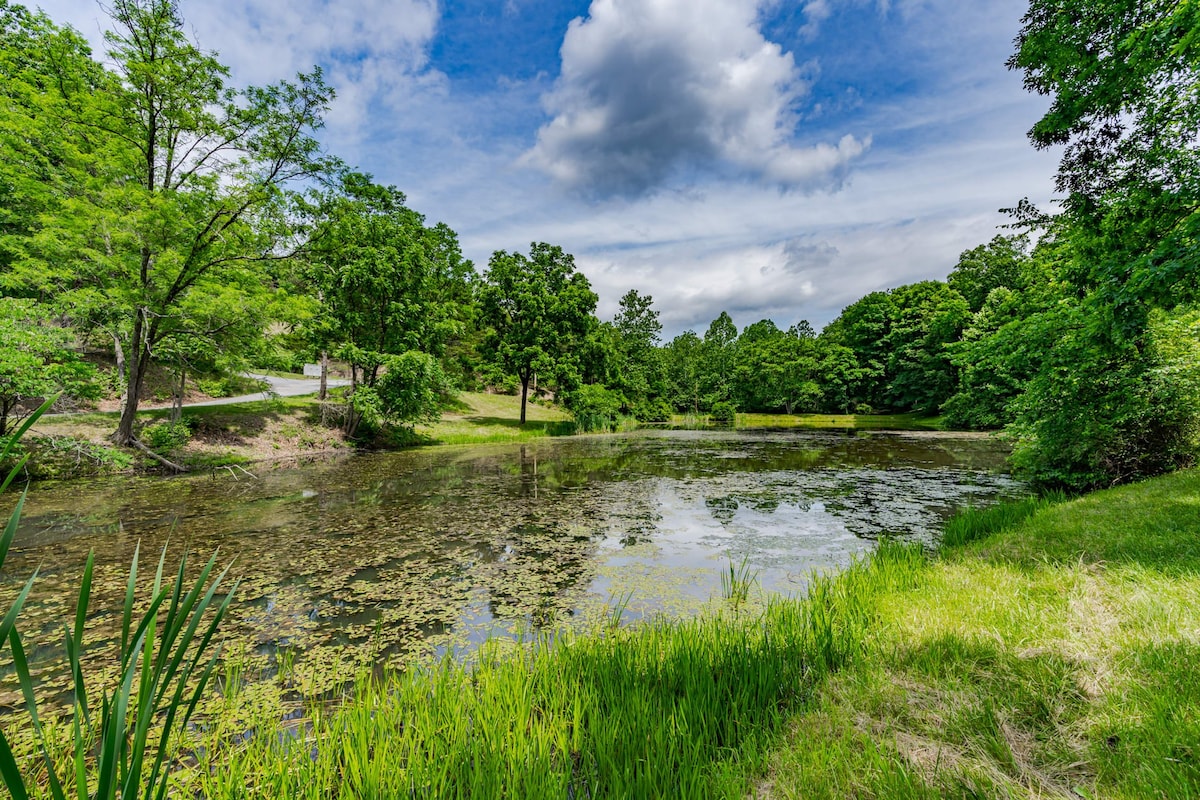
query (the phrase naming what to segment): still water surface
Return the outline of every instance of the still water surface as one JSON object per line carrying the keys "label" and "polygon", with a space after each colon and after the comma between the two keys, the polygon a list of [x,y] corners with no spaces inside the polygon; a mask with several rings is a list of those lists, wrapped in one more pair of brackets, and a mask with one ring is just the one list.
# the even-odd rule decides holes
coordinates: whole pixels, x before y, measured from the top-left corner
{"label": "still water surface", "polygon": [[[459,649],[505,626],[559,624],[603,607],[612,597],[628,600],[625,614],[689,613],[720,592],[720,573],[743,562],[765,591],[800,594],[811,571],[837,569],[885,535],[931,542],[943,519],[963,507],[1021,493],[1021,486],[1002,472],[1006,447],[993,439],[932,434],[828,433],[805,431],[653,431],[617,436],[547,439],[534,444],[442,448],[355,457],[236,479],[226,473],[170,479],[132,478],[34,488],[16,544],[0,577],[0,603],[6,603],[34,567],[43,569],[22,629],[51,643],[74,608],[74,593],[88,550],[96,551],[92,653],[102,654],[118,624],[126,570],[139,541],[144,560],[167,546],[169,564],[184,553],[200,564],[216,549],[242,581],[227,626],[227,650],[271,664],[282,651],[306,660],[369,661],[436,647]],[[55,645],[46,643],[38,653],[49,657]]]}

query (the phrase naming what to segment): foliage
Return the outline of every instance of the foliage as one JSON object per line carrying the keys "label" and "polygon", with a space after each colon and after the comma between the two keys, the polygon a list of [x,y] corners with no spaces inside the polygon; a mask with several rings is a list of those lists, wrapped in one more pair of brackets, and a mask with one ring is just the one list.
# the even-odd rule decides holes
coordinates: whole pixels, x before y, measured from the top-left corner
{"label": "foliage", "polygon": [[405,195],[394,187],[376,185],[367,174],[346,173],[336,190],[321,194],[304,208],[312,220],[312,245],[298,279],[319,297],[319,306],[303,324],[305,335],[318,352],[328,351],[351,364],[355,386],[348,398],[346,433],[353,434],[360,421],[409,425],[429,418],[449,388],[446,375],[437,360],[462,329],[470,294],[471,263],[462,259],[455,234],[446,225],[426,226],[423,216],[405,206]]}
{"label": "foliage", "polygon": [[517,252],[496,251],[491,258],[480,289],[481,319],[490,329],[485,345],[495,361],[511,374],[515,374],[521,385],[521,424],[526,420],[526,402],[531,379],[537,374],[555,381],[568,392],[579,379],[580,367],[577,350],[595,324],[592,315],[598,298],[584,275],[575,271],[574,258],[560,247],[542,243],[532,243],[529,257]]}
{"label": "foliage", "polygon": [[709,416],[712,421],[719,424],[733,424],[736,417],[736,408],[731,402],[721,401],[714,404],[710,410]]}
{"label": "foliage", "polygon": [[147,446],[153,450],[162,454],[168,454],[183,447],[191,438],[193,431],[185,419],[175,422],[160,422],[143,428],[140,437]]}
{"label": "foliage", "polygon": [[418,351],[410,351],[397,355],[384,356],[381,373],[374,384],[360,385],[350,398],[350,403],[361,420],[373,426],[391,423],[410,427],[415,423],[436,421],[445,400],[452,389],[439,361],[431,355]]}
{"label": "foliage", "polygon": [[586,432],[594,432],[612,429],[616,425],[621,409],[621,398],[615,391],[597,384],[583,384],[570,393],[567,404],[573,415],[580,430]]}
{"label": "foliage", "polygon": [[638,421],[656,423],[668,422],[672,419],[673,411],[669,403],[662,398],[652,400],[646,399],[633,406],[633,414]]}
{"label": "foliage", "polygon": [[72,342],[71,332],[51,323],[45,309],[33,301],[0,297],[0,437],[7,433],[11,416],[19,416],[19,404],[26,400],[40,399],[53,394],[66,393],[75,398],[95,398],[100,395],[94,367],[80,360],[71,348]]}
{"label": "foliage", "polygon": [[1045,320],[1057,334],[1045,352],[1043,365],[1016,403],[1017,417],[1011,429],[1018,440],[1013,463],[1036,483],[1078,490],[1119,483],[1193,464],[1200,445],[1200,316],[1196,311],[1153,312],[1145,341],[1139,344],[1112,336],[1114,325],[1086,305],[1064,307]]}
{"label": "foliage", "polygon": [[237,351],[264,330],[271,287],[264,280],[263,265],[284,255],[281,242],[291,234],[278,199],[289,184],[317,176],[331,168],[313,136],[332,94],[318,71],[266,88],[228,89],[226,68],[188,40],[176,4],[170,0],[120,0],[111,9],[112,30],[106,36],[111,71],[84,69],[80,58],[23,62],[10,78],[23,86],[43,89],[37,106],[25,116],[30,126],[49,119],[75,144],[57,174],[65,189],[14,260],[11,280],[23,292],[49,292],[80,324],[99,328],[128,354],[127,398],[115,438],[122,444],[131,440],[140,392],[151,360],[185,364],[218,351]]}
{"label": "foliage", "polygon": [[1002,288],[1016,290],[1022,287],[1025,281],[1024,268],[1027,260],[1028,240],[1027,236],[1008,236],[998,235],[988,243],[963,252],[947,279],[948,286],[963,297],[972,313],[979,312],[993,289]]}

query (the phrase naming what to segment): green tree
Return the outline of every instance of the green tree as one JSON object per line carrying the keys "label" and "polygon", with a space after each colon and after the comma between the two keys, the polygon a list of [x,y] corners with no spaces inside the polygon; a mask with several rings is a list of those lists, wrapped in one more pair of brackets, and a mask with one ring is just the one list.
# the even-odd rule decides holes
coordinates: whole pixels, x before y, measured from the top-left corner
{"label": "green tree", "polygon": [[1050,110],[1033,126],[1029,136],[1037,147],[1062,147],[1056,185],[1065,195],[1062,214],[1051,221],[1023,203],[1021,220],[1053,230],[1069,251],[1061,274],[1073,289],[1053,318],[1053,341],[1024,394],[1015,403],[1016,460],[1035,480],[1080,488],[1125,480],[1185,463],[1197,412],[1187,398],[1162,382],[1163,312],[1197,299],[1200,275],[1196,244],[1200,226],[1200,10],[1195,3],[1160,0],[1031,0],[1010,66],[1023,72],[1027,88],[1051,98]]}
{"label": "green tree", "polygon": [[487,342],[490,351],[505,370],[517,377],[521,385],[521,425],[525,423],[528,391],[531,379],[536,374],[554,377],[563,389],[578,381],[580,368],[578,350],[596,324],[594,312],[598,298],[584,275],[576,271],[573,257],[560,247],[542,243],[532,243],[528,257],[518,252],[496,251],[491,258],[480,289],[481,319],[492,329]]}
{"label": "green tree", "polygon": [[1100,291],[1122,331],[1138,336],[1151,306],[1169,307],[1195,298],[1200,282],[1200,257],[1194,244],[1200,229],[1200,11],[1194,3],[1170,0],[1031,0],[1009,67],[1023,72],[1026,88],[1051,98],[1051,107],[1028,134],[1038,148],[1062,147],[1056,185],[1065,193],[1064,212],[1081,233],[1074,283]]}
{"label": "green tree", "polygon": [[443,225],[427,227],[422,216],[405,205],[405,197],[397,188],[376,185],[367,174],[347,173],[337,191],[326,194],[312,211],[318,218],[301,276],[316,295],[319,308],[306,325],[311,339],[319,350],[328,350],[351,364],[351,385],[345,431],[353,435],[361,419],[404,424],[434,416],[446,387],[445,375],[436,359],[444,354],[447,344],[462,331],[462,297],[470,293],[467,276],[471,266],[461,258],[453,231]]}
{"label": "green tree", "polygon": [[734,369],[738,336],[737,328],[727,312],[723,311],[711,322],[702,341],[700,368],[701,390],[701,404],[707,408],[718,402],[733,400],[734,390]]}
{"label": "green tree", "polygon": [[662,327],[651,296],[641,294],[636,290],[631,290],[621,297],[618,311],[612,323],[616,363],[611,387],[620,392],[624,399],[625,410],[644,417],[650,406],[649,400],[663,395],[663,367],[658,346]]}
{"label": "green tree", "polygon": [[695,332],[689,330],[675,337],[662,351],[669,400],[674,407],[680,410],[689,410],[693,413],[699,413],[703,365],[703,342]]}
{"label": "green tree", "polygon": [[890,355],[887,341],[895,311],[893,298],[888,292],[872,292],[843,309],[840,315],[822,331],[821,339],[843,346],[853,352],[858,364],[858,380],[850,390],[853,405],[865,404],[876,408],[886,404],[890,376],[888,370]]}
{"label": "green tree", "polygon": [[1028,258],[1028,239],[1024,236],[1000,236],[995,237],[988,243],[963,252],[947,280],[947,284],[965,299],[972,313],[980,311],[992,290],[1001,287],[1013,290],[1020,288],[1024,279],[1023,267]]}
{"label": "green tree", "polygon": [[20,416],[20,403],[34,399],[39,403],[47,396],[57,393],[65,393],[76,400],[98,397],[95,368],[79,359],[71,347],[73,335],[50,320],[47,310],[30,300],[0,297],[0,436],[7,435],[13,416]]}
{"label": "green tree", "polygon": [[114,30],[106,35],[113,70],[102,86],[93,87],[58,62],[52,62],[45,103],[50,115],[89,157],[69,166],[73,193],[62,199],[32,239],[29,254],[20,260],[18,282],[55,291],[66,306],[96,307],[94,302],[76,303],[78,291],[107,298],[114,335],[123,338],[128,361],[125,403],[114,439],[121,444],[131,443],[141,389],[149,366],[165,341],[187,337],[196,324],[184,313],[191,307],[213,308],[192,298],[236,288],[255,294],[267,292],[262,265],[286,255],[279,248],[289,234],[280,197],[289,184],[326,174],[332,166],[313,136],[332,96],[319,71],[268,87],[236,91],[226,87],[227,68],[189,41],[173,0],[118,0],[110,10]]}
{"label": "green tree", "polygon": [[893,316],[885,343],[889,351],[888,368],[889,381],[886,394],[887,404],[894,408],[932,414],[951,396],[957,387],[957,372],[946,346],[957,341],[969,317],[967,302],[953,289],[940,281],[923,281],[892,290]]}
{"label": "green tree", "polygon": [[781,409],[790,414],[796,411],[815,411],[823,393],[817,381],[818,363],[816,342],[812,337],[799,335],[805,332],[804,328],[796,326],[786,332],[779,330],[771,320],[763,320],[745,328],[738,340],[735,371],[738,387],[739,405],[746,410],[774,411]]}

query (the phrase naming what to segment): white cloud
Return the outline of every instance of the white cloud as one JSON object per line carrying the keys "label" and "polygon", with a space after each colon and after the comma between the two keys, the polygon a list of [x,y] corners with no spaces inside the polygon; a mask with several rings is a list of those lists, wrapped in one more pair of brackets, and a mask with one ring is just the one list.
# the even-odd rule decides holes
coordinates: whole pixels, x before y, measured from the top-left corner
{"label": "white cloud", "polygon": [[[392,109],[420,94],[443,91],[441,75],[427,69],[427,53],[439,19],[437,0],[356,0],[352,4],[329,0],[290,0],[286,4],[269,0],[220,0],[213,2],[182,0],[179,7],[187,30],[202,49],[216,51],[220,61],[230,67],[235,85],[264,85],[307,72],[319,63],[339,96],[326,120],[335,143],[352,147],[369,125],[373,107],[381,103]],[[94,0],[43,0],[41,6],[56,22],[72,24],[91,41],[97,57],[104,53],[103,32],[112,22]]]}
{"label": "white cloud", "polygon": [[836,145],[794,146],[797,104],[808,92],[815,65],[797,66],[792,55],[762,36],[757,23],[759,4],[754,0],[593,0],[587,19],[573,20],[561,48],[562,70],[555,87],[543,100],[553,119],[539,130],[536,144],[525,160],[584,194],[636,196],[658,188],[682,170],[746,173],[782,186],[809,189],[836,183],[846,165],[870,144],[847,134]]}
{"label": "white cloud", "polygon": [[832,10],[828,0],[808,0],[804,5],[803,9],[806,19],[799,32],[802,37],[809,40],[816,38],[822,23],[831,16]]}

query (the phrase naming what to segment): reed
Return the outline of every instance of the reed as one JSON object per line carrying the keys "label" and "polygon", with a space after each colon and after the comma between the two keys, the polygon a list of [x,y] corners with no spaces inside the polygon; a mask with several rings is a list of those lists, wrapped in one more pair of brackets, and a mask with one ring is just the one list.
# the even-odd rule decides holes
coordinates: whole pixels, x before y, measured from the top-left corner
{"label": "reed", "polygon": [[[7,737],[0,729],[0,775],[13,800],[48,795],[54,799],[105,800],[142,798],[160,800],[166,796],[174,768],[172,755],[187,728],[217,662],[219,651],[209,654],[213,638],[231,600],[232,588],[220,601],[217,594],[226,572],[215,576],[215,554],[190,585],[185,581],[186,560],[181,561],[174,580],[164,579],[165,551],[161,555],[146,606],[137,595],[138,558],[135,554],[129,573],[123,611],[116,681],[97,687],[83,669],[84,636],[93,576],[94,559],[89,555],[81,582],[73,625],[64,625],[64,647],[72,678],[73,699],[68,743],[63,747],[56,723],[44,726],[26,652],[15,622],[37,578],[36,570],[0,621],[0,648],[7,642],[21,690],[26,718],[42,768],[43,781],[30,787]],[[16,534],[25,497],[23,493],[0,539],[0,568]],[[15,443],[54,401],[50,399],[5,444],[0,460],[8,456]],[[24,458],[10,472],[0,489],[7,489],[24,466]]]}

